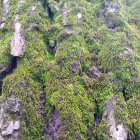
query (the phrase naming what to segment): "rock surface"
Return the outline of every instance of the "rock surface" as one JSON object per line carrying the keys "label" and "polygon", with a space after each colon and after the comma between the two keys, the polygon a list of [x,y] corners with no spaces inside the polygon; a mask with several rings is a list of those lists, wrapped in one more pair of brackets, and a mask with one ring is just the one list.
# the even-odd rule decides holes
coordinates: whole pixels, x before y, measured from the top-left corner
{"label": "rock surface", "polygon": [[60,133],[65,130],[65,127],[60,117],[60,115],[58,111],[54,111],[54,114],[53,112],[52,116],[46,125],[44,129],[44,130],[47,134],[48,136],[48,140],[53,140],[57,138],[57,135],[58,137]]}
{"label": "rock surface", "polygon": [[16,56],[20,57],[23,56],[23,55],[25,51],[25,41],[23,36],[21,32],[21,23],[17,22],[16,24],[15,22],[15,30],[14,35],[11,41],[11,54],[12,56]]}
{"label": "rock surface", "polygon": [[[20,111],[21,105],[20,101],[19,101],[13,96],[11,96],[5,103],[2,99],[0,102],[0,136],[1,140],[3,139],[6,140],[4,139],[13,140],[19,140],[20,138],[20,132],[19,134],[20,126],[20,121],[18,116],[17,115],[14,119],[8,115],[10,114],[15,115]],[[15,120],[16,119],[18,120]]]}
{"label": "rock surface", "polygon": [[0,22],[0,29],[4,28],[5,23],[4,23],[7,18],[7,17],[9,10],[10,6],[9,8],[9,0],[4,0],[0,2],[3,4],[3,9],[4,7],[3,11],[2,22]]}
{"label": "rock surface", "polygon": [[97,0],[40,0],[36,1],[32,0],[3,0],[0,4],[0,95],[0,140],[61,140],[124,140],[128,139],[132,140],[136,140],[140,138],[140,112],[139,108],[140,104],[139,94],[140,80],[140,33],[140,21],[139,10],[140,0],[131,1],[117,0],[105,0],[101,1]]}
{"label": "rock surface", "polygon": [[107,120],[107,126],[109,130],[110,136],[111,134],[111,139],[114,140],[127,140],[127,131],[125,127],[124,128],[123,124],[117,124],[117,123],[113,115],[113,113],[115,106],[115,101],[117,98],[117,96],[115,96],[113,97],[107,101],[105,111],[103,117],[103,121],[104,119]]}

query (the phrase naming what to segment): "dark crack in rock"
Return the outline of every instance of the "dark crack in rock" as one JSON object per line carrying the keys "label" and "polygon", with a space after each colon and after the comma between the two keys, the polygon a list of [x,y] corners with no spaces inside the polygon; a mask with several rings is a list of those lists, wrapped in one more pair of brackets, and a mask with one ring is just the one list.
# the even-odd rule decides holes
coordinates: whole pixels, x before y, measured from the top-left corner
{"label": "dark crack in rock", "polygon": [[39,100],[40,98],[39,107],[39,115],[42,117],[44,117],[45,113],[46,113],[45,110],[46,96],[46,94],[44,90],[43,89],[40,93]]}
{"label": "dark crack in rock", "polygon": [[56,45],[57,43],[55,39],[52,44],[49,46],[49,50],[50,54],[55,54],[56,50]]}
{"label": "dark crack in rock", "polygon": [[109,21],[107,25],[109,27],[107,28],[114,29],[116,28],[116,25],[113,21]]}

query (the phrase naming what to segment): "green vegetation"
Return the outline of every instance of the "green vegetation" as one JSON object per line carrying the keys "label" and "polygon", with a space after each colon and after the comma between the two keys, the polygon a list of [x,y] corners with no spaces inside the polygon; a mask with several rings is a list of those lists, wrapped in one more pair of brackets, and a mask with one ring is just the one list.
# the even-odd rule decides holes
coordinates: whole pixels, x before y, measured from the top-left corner
{"label": "green vegetation", "polygon": [[[128,139],[139,139],[140,135],[139,105],[140,69],[140,51],[139,43],[140,31],[139,0],[127,1],[119,0],[120,6],[120,10],[117,14],[113,14],[106,11],[102,1],[82,0],[47,0],[42,2],[33,0],[26,0],[17,8],[17,0],[10,0],[10,11],[5,22],[4,28],[0,29],[0,72],[6,69],[10,63],[12,58],[10,54],[10,41],[13,35],[13,31],[15,19],[15,15],[19,14],[19,21],[22,25],[22,33],[25,37],[26,49],[24,56],[18,59],[18,63],[16,69],[10,74],[3,79],[2,94],[2,98],[6,100],[12,93],[22,102],[21,117],[21,140],[34,140],[46,139],[47,135],[42,132],[44,127],[49,120],[52,114],[55,110],[59,111],[61,119],[67,130],[64,130],[56,136],[56,139],[63,139],[74,140],[78,139],[85,140],[92,139],[107,140],[111,138],[110,133],[107,127],[107,121],[102,118],[108,98],[109,99],[115,95],[117,98],[113,112],[113,115],[117,124],[122,124],[126,128],[128,135]],[[46,93],[45,112],[45,117],[41,118],[38,113],[40,91],[44,88]],[[0,18],[2,17],[3,5],[0,4]],[[52,44],[56,41],[55,48],[51,48]],[[32,6],[36,6],[35,11],[32,10]],[[54,53],[50,53],[51,49],[55,49]],[[99,119],[99,124],[96,123],[97,119]],[[95,73],[94,68],[98,68]],[[115,1],[109,1],[111,4]]]}

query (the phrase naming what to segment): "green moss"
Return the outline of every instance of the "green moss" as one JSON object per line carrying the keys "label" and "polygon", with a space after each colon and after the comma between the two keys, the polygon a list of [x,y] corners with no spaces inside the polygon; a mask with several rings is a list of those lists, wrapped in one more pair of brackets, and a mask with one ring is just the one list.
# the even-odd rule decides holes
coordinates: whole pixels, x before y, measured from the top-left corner
{"label": "green moss", "polygon": [[1,37],[0,44],[0,50],[1,48],[0,55],[0,71],[6,69],[4,68],[8,65],[6,64],[9,64],[11,58],[10,54],[9,56],[10,50],[9,46],[10,46],[11,33],[8,33],[10,34],[6,34],[2,39]]}
{"label": "green moss", "polygon": [[99,125],[97,128],[96,133],[98,139],[103,140],[108,140],[110,138],[108,129],[107,128],[107,122],[103,120]]}
{"label": "green moss", "polygon": [[[120,0],[121,4],[121,11],[115,16],[105,12],[105,17],[101,18],[97,16],[101,10],[103,13],[103,1],[81,0],[74,0],[70,1],[64,0],[56,1],[52,0],[48,0],[47,3],[50,7],[54,15],[52,20],[47,12],[47,7],[42,8],[42,4],[38,1],[32,0],[31,1],[27,0],[22,5],[17,8],[17,0],[10,0],[10,10],[4,28],[0,32],[0,71],[4,69],[9,63],[11,59],[10,52],[10,41],[12,37],[15,17],[17,13],[20,15],[19,22],[21,22],[24,36],[26,41],[26,51],[23,57],[18,60],[18,65],[14,72],[6,77],[3,82],[3,87],[2,98],[8,98],[13,92],[20,101],[21,99],[22,107],[21,114],[22,118],[21,131],[21,140],[31,140],[36,139],[38,140],[47,138],[42,133],[42,129],[49,119],[53,111],[57,109],[60,113],[60,116],[67,129],[58,135],[56,139],[66,139],[71,140],[79,138],[83,140],[89,139],[97,137],[100,140],[108,140],[110,137],[106,120],[102,120],[100,124],[96,127],[95,123],[96,117],[101,119],[105,109],[106,101],[115,94],[117,94],[118,98],[115,103],[115,108],[113,114],[118,124],[123,124],[127,129],[130,139],[134,139],[138,137],[140,132],[139,123],[139,96],[138,98],[140,82],[139,81],[140,68],[139,59],[139,42],[137,33],[131,27],[128,22],[132,17],[132,14],[136,14],[135,19],[139,20],[137,6],[134,12],[134,8],[129,5],[133,9],[128,10],[131,14],[128,16],[124,3]],[[39,96],[42,87],[45,87],[46,95],[46,102],[45,106],[46,110],[46,116],[42,119],[38,116]],[[96,80],[88,77],[89,69],[93,66],[104,69],[101,77]],[[50,46],[55,39],[57,42],[56,49],[56,53],[52,55],[48,51]],[[117,28],[113,30],[107,28],[107,24],[110,20],[116,24]],[[132,49],[132,53],[126,56],[122,55],[123,51],[128,48]],[[37,6],[34,14],[30,12],[33,4]],[[77,22],[77,14],[82,13],[82,19]],[[0,4],[0,18],[2,15],[2,9]],[[92,59],[92,55],[96,55],[97,60]],[[139,27],[139,23],[135,24]],[[68,14],[64,15],[66,11]]]}
{"label": "green moss", "polygon": [[22,123],[21,128],[21,138],[25,140],[27,136],[30,139],[37,138],[38,140],[41,136],[40,132],[41,130],[41,121],[38,115],[39,99],[40,88],[40,84],[36,82],[30,78],[30,74],[26,71],[25,72],[23,67],[18,68],[15,73],[5,78],[3,84],[3,94],[2,94],[4,98],[8,98],[10,95],[14,94],[21,102],[22,103],[21,116]]}
{"label": "green moss", "polygon": [[[66,132],[64,133],[67,133],[66,137],[73,137],[73,139],[76,139],[72,135],[75,131],[81,138],[86,139],[86,133],[88,129],[92,124],[93,123],[94,105],[88,98],[85,93],[84,89],[79,85],[78,87],[75,87],[71,85],[67,85],[64,90],[60,90],[59,92],[53,92],[55,93],[51,94],[50,101],[53,106],[55,106],[56,110],[59,110],[62,119],[67,128]],[[77,93],[77,95],[73,95]]]}
{"label": "green moss", "polygon": [[136,96],[129,100],[127,103],[129,114],[129,116],[131,124],[131,128],[130,139],[131,137],[137,139],[138,139],[140,135],[140,130],[139,123],[140,125],[139,112],[140,114],[139,109],[140,104],[139,101],[139,96],[140,95]]}

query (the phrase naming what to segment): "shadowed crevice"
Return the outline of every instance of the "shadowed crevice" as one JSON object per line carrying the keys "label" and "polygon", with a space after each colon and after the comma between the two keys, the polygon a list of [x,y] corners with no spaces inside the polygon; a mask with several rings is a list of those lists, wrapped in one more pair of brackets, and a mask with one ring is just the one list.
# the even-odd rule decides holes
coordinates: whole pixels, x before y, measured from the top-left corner
{"label": "shadowed crevice", "polygon": [[51,19],[49,20],[53,20],[54,16],[54,14],[50,6],[49,5],[48,0],[41,0],[42,4],[44,9],[47,10],[49,18]]}
{"label": "shadowed crevice", "polygon": [[7,67],[5,70],[0,73],[0,96],[2,92],[3,79],[8,75],[12,73],[17,66],[17,61],[18,57],[12,57],[11,62]]}

